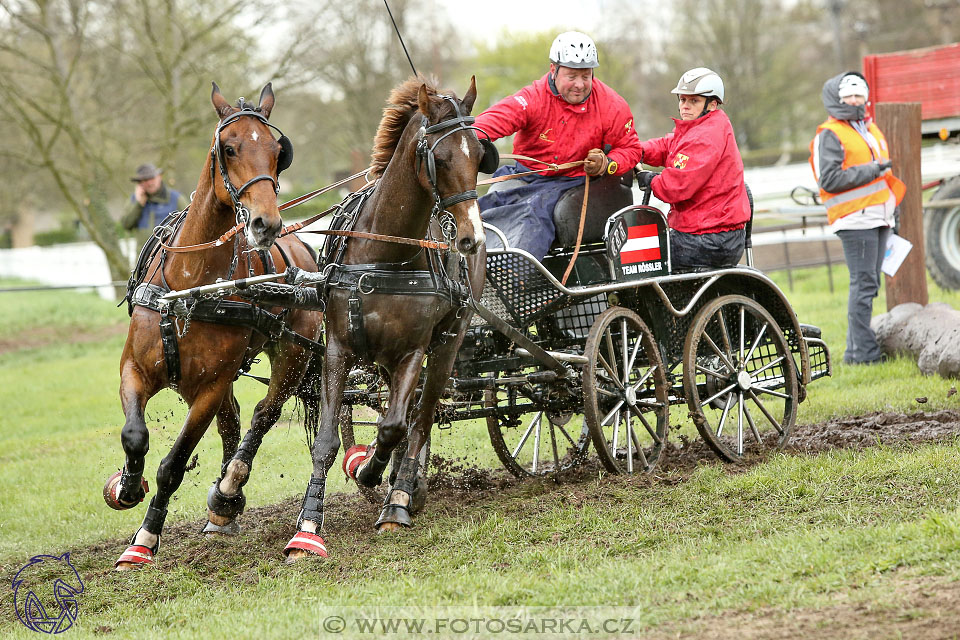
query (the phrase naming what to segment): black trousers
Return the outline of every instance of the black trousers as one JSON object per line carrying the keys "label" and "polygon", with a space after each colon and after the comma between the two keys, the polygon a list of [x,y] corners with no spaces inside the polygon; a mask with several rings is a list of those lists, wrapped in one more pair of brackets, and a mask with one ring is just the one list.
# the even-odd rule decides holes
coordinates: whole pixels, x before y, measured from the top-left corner
{"label": "black trousers", "polygon": [[719,268],[737,266],[743,254],[745,245],[745,228],[715,233],[693,234],[673,230],[670,231],[670,243],[672,267],[674,271],[680,271],[704,268]]}

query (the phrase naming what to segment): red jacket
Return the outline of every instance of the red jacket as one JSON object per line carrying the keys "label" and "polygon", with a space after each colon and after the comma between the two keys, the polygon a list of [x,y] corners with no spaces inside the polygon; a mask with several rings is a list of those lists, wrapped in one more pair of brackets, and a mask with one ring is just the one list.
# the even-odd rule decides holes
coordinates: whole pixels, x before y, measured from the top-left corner
{"label": "red jacket", "polygon": [[674,132],[662,138],[652,139],[641,143],[643,151],[642,161],[646,164],[665,167],[662,173],[653,179],[651,186],[654,194],[662,201],[671,205],[668,221],[671,228],[687,233],[702,234],[742,228],[750,216],[749,202],[745,187],[742,161],[729,119],[723,111],[719,109],[699,118],[685,121],[676,119]]}
{"label": "red jacket", "polygon": [[[617,174],[622,174],[632,169],[640,160],[642,153],[639,140],[633,125],[633,116],[625,100],[609,87],[597,79],[593,80],[591,93],[583,104],[572,105],[551,90],[547,75],[495,104],[476,117],[476,126],[484,130],[494,140],[516,133],[513,149],[514,153],[558,164],[585,159],[589,150],[610,144],[612,148],[607,157],[619,164]],[[585,176],[582,166],[546,175]],[[530,168],[542,168],[537,164]]]}

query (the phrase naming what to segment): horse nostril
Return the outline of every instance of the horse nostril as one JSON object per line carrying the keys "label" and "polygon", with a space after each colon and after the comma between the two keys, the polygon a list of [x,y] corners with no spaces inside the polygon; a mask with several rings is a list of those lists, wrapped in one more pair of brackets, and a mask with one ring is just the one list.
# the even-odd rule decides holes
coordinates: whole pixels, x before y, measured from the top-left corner
{"label": "horse nostril", "polygon": [[263,218],[258,216],[254,218],[251,222],[251,226],[255,232],[261,233],[265,230],[266,226],[265,222],[264,222]]}

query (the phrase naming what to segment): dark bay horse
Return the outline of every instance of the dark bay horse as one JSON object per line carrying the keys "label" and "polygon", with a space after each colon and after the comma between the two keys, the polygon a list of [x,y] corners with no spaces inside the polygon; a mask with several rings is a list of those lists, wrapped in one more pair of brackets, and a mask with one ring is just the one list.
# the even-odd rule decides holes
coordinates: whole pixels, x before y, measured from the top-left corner
{"label": "dark bay horse", "polygon": [[[286,136],[274,137],[268,119],[276,101],[270,83],[264,87],[257,107],[241,101],[231,107],[214,83],[211,100],[220,120],[192,201],[165,241],[174,248],[164,247],[153,255],[142,282],[131,296],[133,305],[128,335],[120,363],[120,396],[126,421],[120,436],[126,459],[123,470],[111,476],[103,490],[107,505],[117,509],[131,509],[143,500],[147,485],[142,479],[150,436],[143,416],[148,400],[163,388],[174,387],[189,407],[181,432],[157,470],[157,486],[141,526],[115,566],[122,570],[152,562],[157,551],[169,500],[181,483],[188,459],[214,417],[223,443],[223,463],[248,467],[264,433],[278,420],[283,404],[298,389],[312,355],[311,344],[321,334],[322,314],[315,311],[270,312],[243,302],[209,300],[209,313],[177,318],[157,304],[157,297],[170,290],[183,290],[225,279],[264,273],[271,261],[279,272],[291,265],[314,272],[317,264],[309,248],[293,235],[278,239],[283,225],[277,203],[279,173],[291,163],[293,148]],[[271,378],[266,396],[256,407],[240,460],[232,460],[240,439],[239,407],[232,389],[239,371],[264,349],[271,358]],[[223,487],[217,482],[208,497],[211,524],[226,528],[243,509],[242,482]],[[243,229],[231,241],[215,242],[240,223]],[[216,323],[218,312],[239,320],[229,324]],[[269,340],[263,334],[267,320],[272,334]],[[244,322],[244,313],[259,322]]]}
{"label": "dark bay horse", "polygon": [[[296,534],[284,550],[290,563],[311,553],[326,557],[325,543],[320,536],[326,476],[340,448],[337,426],[346,376],[355,363],[381,366],[389,383],[389,398],[374,445],[353,447],[343,456],[347,474],[366,486],[378,486],[395,447],[407,436],[408,445],[377,524],[379,530],[410,526],[409,504],[417,483],[418,454],[429,436],[440,396],[449,377],[471,315],[468,299],[480,295],[485,271],[484,234],[476,201],[477,173],[486,147],[478,138],[469,115],[476,98],[475,79],[461,101],[451,94],[444,95],[420,79],[411,78],[392,91],[375,139],[372,172],[378,181],[355,215],[355,231],[413,239],[444,236],[453,252],[370,239],[350,238],[340,250],[326,253],[335,262],[325,314],[327,344],[324,357],[321,422],[312,450],[313,472],[304,497]],[[419,405],[412,406],[424,366],[424,357],[428,357]],[[430,286],[431,273],[452,285]]]}

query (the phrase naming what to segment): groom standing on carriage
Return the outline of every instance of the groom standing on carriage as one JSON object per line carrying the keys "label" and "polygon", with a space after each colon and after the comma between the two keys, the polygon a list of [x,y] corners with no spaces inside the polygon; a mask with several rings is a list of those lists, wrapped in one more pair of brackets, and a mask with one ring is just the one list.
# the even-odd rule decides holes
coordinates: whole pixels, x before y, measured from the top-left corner
{"label": "groom standing on carriage", "polygon": [[[586,162],[546,175],[525,175],[513,181],[508,189],[494,189],[478,200],[482,219],[502,231],[512,247],[526,250],[539,260],[545,256],[555,237],[553,210],[563,193],[583,183],[583,176],[622,175],[639,163],[642,153],[632,114],[626,101],[611,88],[593,76],[599,63],[594,41],[583,33],[571,31],[559,34],[551,46],[549,70],[543,77],[477,115],[475,124],[494,140],[515,134],[513,152],[540,162],[560,165],[581,161]],[[493,176],[524,173],[539,167],[518,163],[500,168]],[[501,245],[495,235],[487,235],[488,248],[497,248]]]}

